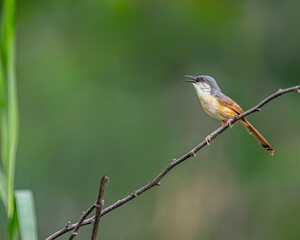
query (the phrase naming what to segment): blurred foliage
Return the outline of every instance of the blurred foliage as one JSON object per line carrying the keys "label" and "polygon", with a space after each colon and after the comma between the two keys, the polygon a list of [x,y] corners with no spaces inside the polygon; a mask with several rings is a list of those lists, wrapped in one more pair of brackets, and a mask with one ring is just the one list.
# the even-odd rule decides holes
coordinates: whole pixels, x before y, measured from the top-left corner
{"label": "blurred foliage", "polygon": [[1,238],[12,240],[16,240],[20,237],[24,240],[37,240],[37,231],[32,193],[28,190],[24,191],[14,191],[15,169],[15,165],[18,135],[18,110],[16,84],[15,71],[16,73],[15,54],[15,0],[6,0],[1,3],[1,31],[0,54],[0,109],[1,125],[0,129],[1,141],[1,154],[0,175],[0,199],[6,212],[2,215],[7,217],[3,221],[2,228],[6,227],[7,231],[2,231]]}
{"label": "blurred foliage", "polygon": [[[31,188],[35,197],[40,238],[44,238],[64,226],[67,221],[77,221],[83,211],[96,199],[99,182],[104,174],[111,178],[105,194],[105,207],[152,180],[173,158],[179,157],[201,141],[219,126],[219,122],[208,117],[201,108],[193,87],[183,82],[183,75],[209,74],[216,78],[221,89],[245,109],[252,107],[264,98],[278,89],[298,85],[300,57],[300,31],[296,26],[300,19],[298,1],[233,1],[209,0],[201,1],[189,0],[185,1],[89,0],[61,0],[45,1],[29,0],[19,2],[17,6],[17,69],[20,122],[19,150],[17,154],[16,188]],[[102,219],[99,234],[105,239],[299,239],[300,231],[298,224],[300,213],[299,110],[299,94],[290,93],[275,100],[263,108],[262,112],[249,116],[249,121],[262,133],[275,149],[275,156],[271,157],[238,123],[193,158],[172,171],[162,182],[161,186],[148,192],[117,210],[110,213]],[[80,229],[78,238],[85,239],[90,236],[91,226]],[[4,219],[0,217],[0,239]],[[4,210],[0,206],[0,216]]]}

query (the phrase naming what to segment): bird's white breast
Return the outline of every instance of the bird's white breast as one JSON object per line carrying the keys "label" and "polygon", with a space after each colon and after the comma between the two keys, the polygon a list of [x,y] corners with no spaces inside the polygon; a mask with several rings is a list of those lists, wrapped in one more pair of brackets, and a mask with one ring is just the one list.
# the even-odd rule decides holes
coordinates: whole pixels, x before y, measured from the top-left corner
{"label": "bird's white breast", "polygon": [[193,84],[197,92],[198,97],[203,108],[208,115],[214,118],[219,119],[225,120],[227,119],[223,119],[218,110],[220,108],[220,104],[215,96],[214,96],[209,92],[211,91],[205,91],[199,86],[197,84]]}

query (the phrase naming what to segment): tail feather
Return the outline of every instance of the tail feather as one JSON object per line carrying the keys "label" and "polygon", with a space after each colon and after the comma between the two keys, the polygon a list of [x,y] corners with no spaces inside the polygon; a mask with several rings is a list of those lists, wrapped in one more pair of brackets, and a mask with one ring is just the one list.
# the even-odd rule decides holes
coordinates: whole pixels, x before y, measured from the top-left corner
{"label": "tail feather", "polygon": [[274,149],[272,147],[264,137],[246,120],[248,119],[242,118],[244,119],[239,120],[245,127],[249,133],[253,135],[262,146],[264,148],[272,155],[274,154]]}

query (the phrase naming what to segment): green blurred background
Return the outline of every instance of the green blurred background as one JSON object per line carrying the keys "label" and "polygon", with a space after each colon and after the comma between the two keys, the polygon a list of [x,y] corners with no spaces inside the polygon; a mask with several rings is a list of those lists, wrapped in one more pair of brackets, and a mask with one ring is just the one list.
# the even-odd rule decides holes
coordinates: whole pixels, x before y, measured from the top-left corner
{"label": "green blurred background", "polygon": [[[299,1],[292,0],[280,1],[221,0],[205,1],[188,0],[184,1],[70,0],[36,1],[38,0],[17,1],[17,73],[20,116],[20,134],[16,170],[16,189],[32,189],[35,198],[39,235],[42,240],[64,226],[67,221],[76,222],[81,214],[96,198],[100,179],[105,174],[111,178],[105,193],[105,206],[109,205],[152,180],[173,158],[178,158],[200,142],[210,133],[220,126],[219,122],[207,116],[201,108],[193,86],[183,82],[185,74],[195,75],[206,74],[214,76],[223,91],[247,110],[278,89],[299,85],[300,59]],[[100,233],[101,239],[176,239],[265,239],[300,239],[299,219],[300,215],[300,129],[299,94],[290,93],[275,100],[264,107],[262,113],[250,115],[248,119],[269,141],[275,149],[275,156],[271,157],[239,123],[213,141],[211,147],[206,147],[193,158],[185,162],[168,174],[159,188],[155,188],[107,215],[101,220]],[[0,206],[0,240],[5,228],[5,210]],[[86,239],[90,236],[91,226],[81,228],[77,239]]]}

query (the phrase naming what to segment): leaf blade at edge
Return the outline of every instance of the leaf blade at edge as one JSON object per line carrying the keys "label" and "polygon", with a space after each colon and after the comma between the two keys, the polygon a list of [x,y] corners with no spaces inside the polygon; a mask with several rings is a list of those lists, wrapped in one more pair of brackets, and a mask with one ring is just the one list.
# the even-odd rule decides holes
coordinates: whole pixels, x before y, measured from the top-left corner
{"label": "leaf blade at edge", "polygon": [[21,239],[24,240],[37,240],[37,228],[36,217],[32,192],[29,190],[18,190],[15,192],[16,206],[17,211],[19,226]]}

